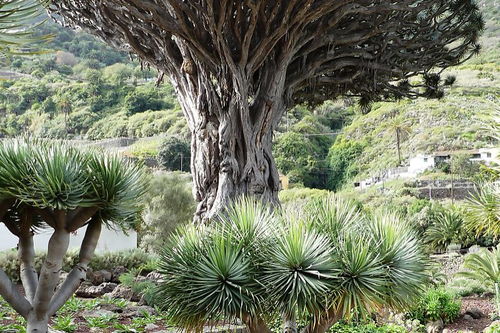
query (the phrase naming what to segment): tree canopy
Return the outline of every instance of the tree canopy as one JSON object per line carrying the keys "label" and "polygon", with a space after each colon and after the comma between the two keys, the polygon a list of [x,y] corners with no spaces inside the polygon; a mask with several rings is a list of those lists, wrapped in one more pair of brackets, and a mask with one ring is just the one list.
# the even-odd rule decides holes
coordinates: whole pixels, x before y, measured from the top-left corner
{"label": "tree canopy", "polygon": [[[86,28],[115,45],[137,53],[140,57],[169,74],[191,73],[195,77],[215,75],[218,84],[236,85],[231,73],[242,72],[250,82],[254,94],[258,94],[270,63],[288,68],[283,82],[289,101],[322,101],[343,94],[357,95],[369,100],[384,97],[420,96],[439,97],[438,78],[429,72],[434,68],[442,68],[458,64],[464,57],[479,52],[478,38],[484,24],[476,3],[470,0],[403,0],[390,2],[379,0],[335,1],[319,0],[269,1],[147,1],[89,1],[67,0],[53,3],[52,8],[66,18],[64,22]],[[425,82],[413,85],[407,79],[418,74],[425,74]],[[201,65],[204,72],[195,73]],[[412,91],[411,87],[428,89]]]}

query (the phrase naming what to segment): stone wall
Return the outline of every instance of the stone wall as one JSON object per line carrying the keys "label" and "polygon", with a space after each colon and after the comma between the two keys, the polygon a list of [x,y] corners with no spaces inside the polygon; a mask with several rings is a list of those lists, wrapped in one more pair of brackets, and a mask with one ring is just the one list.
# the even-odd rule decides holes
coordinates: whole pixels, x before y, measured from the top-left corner
{"label": "stone wall", "polygon": [[462,180],[419,180],[414,182],[413,186],[417,191],[418,198],[437,199],[444,199],[451,198],[459,200],[470,198],[477,190],[477,185],[473,182]]}

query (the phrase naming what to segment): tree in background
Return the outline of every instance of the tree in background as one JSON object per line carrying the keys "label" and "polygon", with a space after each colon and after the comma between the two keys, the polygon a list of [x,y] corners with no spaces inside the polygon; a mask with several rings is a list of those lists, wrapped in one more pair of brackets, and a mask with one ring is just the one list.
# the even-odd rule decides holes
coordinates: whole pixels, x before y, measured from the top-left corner
{"label": "tree in background", "polygon": [[387,126],[388,130],[394,133],[396,137],[396,145],[398,157],[398,166],[402,166],[401,149],[401,141],[407,138],[411,131],[411,126],[409,125],[408,120],[404,119],[400,117],[394,116],[388,121]]}
{"label": "tree in background", "polygon": [[334,191],[340,190],[341,187],[345,184],[347,180],[355,176],[358,172],[358,166],[355,164],[356,158],[362,154],[364,147],[361,142],[344,140],[341,137],[330,149],[328,157],[330,172],[329,177],[329,188]]}
{"label": "tree in background", "polygon": [[[215,215],[231,198],[241,194],[255,195],[268,202],[278,202],[279,177],[272,153],[273,132],[287,109],[303,102],[314,104],[345,95],[358,96],[363,106],[382,98],[424,97],[439,98],[443,96],[439,74],[442,69],[458,64],[480,50],[477,41],[484,24],[477,5],[471,0],[400,0],[388,2],[384,0],[335,1],[327,0],[268,1],[212,0],[203,1],[161,0],[121,2],[119,6],[113,0],[62,0],[52,2],[50,9],[64,18],[64,22],[85,28],[117,47],[136,53],[141,59],[168,76],[173,83],[191,131],[193,155],[192,164],[196,200],[200,202],[197,213],[197,220],[205,220]],[[420,80],[409,80],[420,75]]]}
{"label": "tree in background", "polygon": [[162,172],[156,174],[152,177],[150,186],[148,191],[144,197],[145,207],[143,213],[143,219],[144,223],[141,227],[141,236],[140,243],[142,248],[160,253],[167,241],[169,237],[176,228],[190,222],[195,211],[195,203],[192,196],[190,183],[191,179],[190,175],[174,172]]}
{"label": "tree in background", "polygon": [[[0,294],[27,322],[27,333],[48,333],[48,320],[74,293],[85,279],[88,265],[98,242],[102,225],[113,225],[126,228],[127,224],[136,218],[140,207],[141,198],[146,188],[143,171],[136,166],[124,162],[118,157],[91,151],[82,151],[61,142],[22,140],[5,140],[0,143],[0,222],[4,223],[10,232],[19,238],[18,251],[21,264],[21,279],[26,296],[22,295],[4,272],[0,268]],[[63,261],[68,249],[70,234],[85,226],[87,227],[81,246],[78,262],[59,289],[56,290]],[[39,275],[34,268],[34,252],[33,235],[43,229],[53,230],[47,249],[47,256]]]}
{"label": "tree in background", "polygon": [[170,136],[165,139],[162,143],[160,147],[158,155],[158,159],[159,163],[164,169],[172,171],[178,170],[183,171],[189,171],[190,167],[189,163],[191,158],[191,152],[190,147],[188,142],[176,136]]}

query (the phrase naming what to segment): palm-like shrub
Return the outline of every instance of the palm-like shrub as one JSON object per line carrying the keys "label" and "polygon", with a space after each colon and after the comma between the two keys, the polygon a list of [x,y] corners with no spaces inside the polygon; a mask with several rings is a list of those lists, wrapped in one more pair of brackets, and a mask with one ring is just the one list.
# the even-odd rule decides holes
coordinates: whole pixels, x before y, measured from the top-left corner
{"label": "palm-like shrub", "polygon": [[425,233],[425,241],[430,245],[431,249],[439,251],[445,250],[452,243],[460,244],[463,239],[463,219],[460,213],[453,209],[448,209],[438,214],[430,226]]}
{"label": "palm-like shrub", "polygon": [[465,271],[459,272],[458,275],[478,281],[482,283],[486,286],[495,290],[497,314],[500,318],[500,247],[498,246],[491,252],[486,249],[482,249],[480,252],[468,254],[465,258],[464,265]]}
{"label": "palm-like shrub", "polygon": [[[92,257],[99,238],[102,224],[106,224],[125,228],[129,222],[134,220],[140,208],[140,198],[145,190],[144,173],[140,168],[124,162],[118,157],[93,151],[81,151],[65,143],[34,140],[11,140],[0,142],[0,221],[6,225],[10,232],[19,238],[18,248],[21,280],[26,293],[26,298],[20,294],[4,272],[0,268],[0,295],[21,315],[28,320],[28,332],[46,333],[49,319],[71,296],[85,278],[86,271]],[[60,288],[55,292],[64,257],[67,252],[71,233],[85,226],[87,227],[76,265]],[[39,275],[34,266],[35,254],[33,243],[33,236],[39,229],[52,229],[53,233],[49,242],[47,253]]]}
{"label": "palm-like shrub", "polygon": [[187,329],[198,329],[211,321],[241,319],[251,332],[270,332],[267,324],[274,314],[282,315],[285,330],[290,333],[297,330],[297,319],[309,320],[303,332],[324,332],[341,318],[362,317],[383,306],[405,308],[418,293],[425,276],[426,261],[418,244],[415,232],[395,214],[383,213],[368,218],[362,215],[353,204],[338,197],[332,196],[315,205],[297,218],[290,218],[249,199],[241,199],[233,204],[208,226],[196,229],[191,227],[183,229],[173,238],[163,252],[160,268],[165,278],[159,289],[158,298],[174,323]]}
{"label": "palm-like shrub", "polygon": [[497,239],[500,235],[500,184],[491,183],[493,184],[483,184],[476,194],[471,197],[467,202],[465,220],[467,229],[479,235],[491,236]]}

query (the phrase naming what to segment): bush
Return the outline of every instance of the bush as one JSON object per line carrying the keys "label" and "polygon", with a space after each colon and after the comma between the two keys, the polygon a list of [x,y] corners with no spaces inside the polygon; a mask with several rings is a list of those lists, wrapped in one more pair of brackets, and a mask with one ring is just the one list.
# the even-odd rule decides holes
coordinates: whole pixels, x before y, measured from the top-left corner
{"label": "bush", "polygon": [[412,319],[416,319],[423,323],[439,320],[440,319],[447,323],[451,322],[459,316],[461,307],[460,302],[456,300],[455,295],[443,288],[437,288],[435,289],[428,289],[420,298],[413,308],[409,311],[409,317]]}
{"label": "bush", "polygon": [[[339,318],[366,317],[373,311],[383,306],[390,308],[405,308],[418,293],[426,278],[425,269],[427,261],[422,252],[414,230],[396,215],[389,213],[366,216],[352,203],[335,196],[330,196],[313,206],[301,216],[297,214],[277,214],[260,203],[247,199],[241,199],[217,216],[209,226],[201,228],[188,227],[172,237],[162,253],[159,270],[164,276],[156,296],[174,325],[188,329],[200,326],[214,320],[239,318],[251,326],[257,320],[265,326],[271,308],[275,314],[294,319],[307,319],[309,323],[329,321],[331,316]],[[328,306],[328,313],[324,310]]]}
{"label": "bush", "polygon": [[[104,270],[112,271],[116,266],[123,266],[129,270],[133,269],[140,266],[148,264],[152,259],[152,257],[146,253],[140,250],[128,250],[125,251],[96,254],[91,261],[89,266],[95,271]],[[17,251],[5,251],[0,253],[0,266],[11,279],[16,282],[20,282],[20,265],[17,256]],[[69,272],[74,267],[78,260],[78,252],[74,251],[69,251],[64,259],[63,266],[63,271]],[[39,273],[47,253],[37,253],[35,257],[35,268]]]}
{"label": "bush", "polygon": [[425,231],[425,241],[430,245],[432,250],[439,251],[446,250],[450,244],[464,244],[463,219],[460,213],[453,209],[449,209],[438,214],[437,215],[432,225]]}
{"label": "bush", "polygon": [[163,172],[157,174],[152,178],[150,188],[145,198],[145,208],[143,213],[144,227],[140,233],[141,238],[140,241],[141,247],[147,250],[158,251],[168,239],[169,236],[178,226],[186,224],[192,220],[195,208],[195,203],[191,193],[190,182],[191,178],[188,174],[184,174],[177,172]]}
{"label": "bush", "polygon": [[172,136],[165,139],[161,145],[159,150],[158,157],[159,164],[166,170],[174,171],[178,170],[183,171],[190,171],[190,167],[191,153],[190,145],[187,141],[175,136]]}
{"label": "bush", "polygon": [[336,191],[340,189],[346,182],[350,180],[358,174],[358,166],[356,163],[356,159],[363,153],[364,145],[356,141],[341,140],[335,143],[331,148],[328,155],[329,166],[331,169],[330,173],[329,186],[330,189]]}

